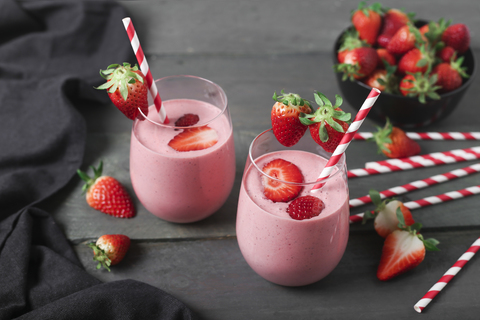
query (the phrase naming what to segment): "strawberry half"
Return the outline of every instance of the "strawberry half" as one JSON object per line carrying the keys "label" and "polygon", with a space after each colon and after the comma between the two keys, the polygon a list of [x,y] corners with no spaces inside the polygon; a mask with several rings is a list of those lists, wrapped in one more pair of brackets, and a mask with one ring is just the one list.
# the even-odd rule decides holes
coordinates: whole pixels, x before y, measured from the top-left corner
{"label": "strawberry half", "polygon": [[291,202],[288,207],[287,211],[292,219],[299,220],[310,219],[318,215],[322,212],[325,207],[325,205],[321,199],[308,195],[307,196],[303,196],[296,199]]}
{"label": "strawberry half", "polygon": [[377,271],[377,278],[382,281],[389,280],[414,268],[420,264],[425,259],[426,250],[433,251],[440,251],[436,246],[439,242],[434,239],[424,239],[422,235],[418,233],[421,228],[421,224],[417,223],[411,226],[406,226],[401,213],[397,211],[397,216],[400,230],[393,231],[385,240],[379,265]]}
{"label": "strawberry half", "polygon": [[401,229],[398,227],[399,221],[397,217],[397,212],[399,209],[403,216],[404,222],[406,226],[412,226],[415,222],[409,209],[401,202],[397,200],[388,199],[382,200],[379,192],[375,190],[370,190],[369,195],[372,200],[372,202],[376,207],[373,212],[369,211],[364,214],[363,223],[372,218],[374,219],[374,227],[376,231],[381,237],[385,238],[394,231]]}
{"label": "strawberry half", "polygon": [[301,122],[309,127],[310,133],[315,142],[321,146],[326,152],[333,152],[340,142],[348,128],[351,117],[351,113],[346,113],[340,109],[340,105],[343,103],[343,99],[338,95],[336,96],[335,106],[328,100],[326,96],[321,93],[317,92],[314,95],[316,103],[320,106],[313,114],[304,115],[300,119]]}
{"label": "strawberry half", "polygon": [[308,128],[302,124],[299,119],[300,115],[304,113],[308,114],[312,112],[310,102],[301,98],[298,94],[290,93],[286,95],[282,89],[282,96],[277,96],[276,92],[273,94],[273,100],[277,102],[273,106],[271,112],[271,120],[273,132],[277,140],[283,145],[287,147],[290,147],[294,145],[302,138]]}
{"label": "strawberry half", "polygon": [[111,235],[104,235],[99,238],[95,243],[91,242],[88,246],[93,249],[94,256],[93,260],[98,262],[96,269],[100,269],[103,265],[109,272],[110,270],[109,266],[118,264],[123,259],[127,252],[129,248],[131,243],[130,238],[124,235],[118,234]]}
{"label": "strawberry half", "polygon": [[[280,158],[271,161],[265,165],[262,169],[263,172],[273,178],[288,182],[297,183],[302,183],[304,179],[300,169],[295,164]],[[269,199],[275,202],[287,202],[297,197],[302,189],[302,185],[288,184],[274,180],[262,175],[262,183],[264,187],[264,195]]]}
{"label": "strawberry half", "polygon": [[94,172],[94,177],[90,178],[86,173],[78,169],[77,172],[81,179],[86,182],[83,187],[83,191],[86,192],[86,200],[90,207],[115,217],[120,218],[130,218],[135,215],[135,211],[133,203],[130,196],[120,182],[114,178],[109,176],[102,176],[103,162],[100,163],[98,168],[91,166]]}
{"label": "strawberry half", "polygon": [[183,130],[182,132],[176,135],[173,139],[169,141],[168,145],[175,150],[181,152],[196,151],[206,149],[213,146],[217,143],[219,138],[217,131],[207,126],[192,128]]}
{"label": "strawberry half", "polygon": [[107,92],[113,104],[128,118],[132,120],[138,118],[143,119],[143,116],[141,115],[139,110],[141,110],[145,116],[148,115],[148,89],[145,77],[136,65],[132,68],[129,63],[124,63],[123,66],[116,64],[112,64],[105,70],[100,70],[100,75],[108,81],[96,88],[102,90],[107,89]]}
{"label": "strawberry half", "polygon": [[393,126],[388,117],[385,125],[383,128],[377,127],[377,132],[373,133],[373,137],[368,139],[370,141],[374,141],[377,145],[379,153],[383,153],[386,157],[391,158],[402,158],[411,156],[419,154],[421,150],[420,145],[415,141],[408,137],[405,132],[401,129]]}

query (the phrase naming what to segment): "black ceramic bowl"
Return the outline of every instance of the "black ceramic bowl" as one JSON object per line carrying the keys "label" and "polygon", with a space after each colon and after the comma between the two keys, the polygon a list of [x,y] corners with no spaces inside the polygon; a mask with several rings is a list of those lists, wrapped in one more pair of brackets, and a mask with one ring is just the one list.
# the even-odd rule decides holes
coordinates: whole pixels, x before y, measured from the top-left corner
{"label": "black ceramic bowl", "polygon": [[[415,128],[424,127],[441,120],[445,118],[452,113],[473,81],[476,71],[476,65],[474,56],[470,48],[463,54],[464,60],[462,66],[466,67],[466,72],[470,77],[463,80],[462,86],[453,91],[442,94],[440,100],[427,99],[425,104],[420,103],[416,97],[405,97],[401,95],[396,95],[382,92],[375,103],[367,117],[381,124],[384,124],[387,116],[395,126],[405,128]],[[336,73],[337,82],[341,92],[341,96],[353,107],[359,109],[371,90],[369,86],[360,81],[342,81],[342,73]],[[333,57],[333,63],[337,65],[337,52],[340,45],[341,33],[335,43]],[[427,23],[425,22],[418,22],[417,27]]]}

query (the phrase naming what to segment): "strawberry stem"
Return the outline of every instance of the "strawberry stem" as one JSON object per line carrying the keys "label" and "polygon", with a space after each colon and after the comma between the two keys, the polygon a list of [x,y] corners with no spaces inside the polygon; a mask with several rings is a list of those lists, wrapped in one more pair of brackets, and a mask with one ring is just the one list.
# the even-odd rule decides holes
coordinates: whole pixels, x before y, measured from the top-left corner
{"label": "strawberry stem", "polygon": [[111,261],[108,257],[104,250],[103,250],[97,246],[94,242],[87,244],[87,246],[94,250],[94,255],[93,259],[94,261],[98,261],[97,267],[95,268],[99,269],[103,266],[105,268],[110,272],[111,271],[109,267],[111,265]]}

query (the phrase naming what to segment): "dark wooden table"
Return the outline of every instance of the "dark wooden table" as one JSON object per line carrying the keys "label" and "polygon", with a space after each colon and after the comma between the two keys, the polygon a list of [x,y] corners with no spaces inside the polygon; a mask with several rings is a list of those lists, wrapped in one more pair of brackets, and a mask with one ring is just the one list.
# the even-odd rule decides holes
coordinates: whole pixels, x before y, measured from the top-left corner
{"label": "dark wooden table", "polygon": [[[476,256],[419,316],[412,307],[480,235],[479,197],[475,196],[413,211],[415,218],[424,225],[423,236],[439,239],[441,252],[428,252],[425,261],[413,271],[387,282],[381,282],[375,277],[383,242],[373,229],[372,224],[351,226],[349,242],[344,257],[336,269],[326,278],[312,285],[295,288],[276,286],[259,277],[245,262],[237,245],[235,229],[236,209],[241,178],[249,144],[254,136],[271,125],[269,116],[273,92],[283,89],[309,97],[317,89],[333,99],[339,91],[331,65],[331,52],[335,38],[349,23],[349,13],[359,2],[351,0],[329,1],[306,0],[290,1],[226,1],[220,0],[186,1],[167,0],[163,1],[121,1],[131,15],[154,77],[182,74],[191,74],[212,80],[222,86],[227,93],[233,121],[237,162],[235,186],[226,204],[214,215],[201,222],[183,225],[165,222],[152,215],[135,199],[138,215],[130,220],[116,219],[88,208],[81,191],[82,182],[77,176],[61,191],[43,203],[42,207],[51,212],[71,242],[88,272],[105,282],[129,278],[145,282],[162,289],[183,301],[204,319],[375,319],[379,318],[402,319],[418,316],[427,319],[477,319],[480,312],[480,263]],[[86,105],[80,110],[87,120],[88,138],[82,170],[104,159],[105,173],[116,176],[133,195],[129,174],[129,150],[131,123],[111,105],[102,107]],[[434,20],[444,17],[467,24],[470,28],[475,58],[480,62],[480,7],[477,0],[441,1],[430,0],[397,2],[390,0],[382,3],[389,7],[402,7],[423,19]],[[371,188],[380,190],[442,173],[474,163],[468,162],[349,180],[351,198],[362,196]],[[124,261],[109,272],[96,270],[91,251],[84,243],[110,233],[126,233],[132,240],[132,246]],[[471,87],[458,107],[448,119],[417,131],[479,131],[480,77],[477,76]],[[373,144],[354,140],[347,152],[347,162],[350,169],[363,167],[366,161],[382,159]],[[401,199],[417,199],[479,184],[478,174],[410,193]],[[422,154],[480,145],[479,141],[421,141]],[[367,118],[360,131],[373,131],[377,124]],[[354,107],[345,102],[344,109],[355,114]]]}

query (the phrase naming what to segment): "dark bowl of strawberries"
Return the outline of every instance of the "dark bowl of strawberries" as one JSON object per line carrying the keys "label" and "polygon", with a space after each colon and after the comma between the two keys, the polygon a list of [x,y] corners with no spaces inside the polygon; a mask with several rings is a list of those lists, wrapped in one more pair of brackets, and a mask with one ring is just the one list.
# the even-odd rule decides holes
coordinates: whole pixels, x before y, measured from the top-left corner
{"label": "dark bowl of strawberries", "polygon": [[353,107],[359,109],[373,87],[379,88],[382,92],[367,117],[379,123],[385,123],[387,117],[396,127],[411,128],[424,127],[444,119],[452,113],[473,81],[476,71],[476,62],[470,46],[470,36],[468,27],[460,23],[454,24],[443,19],[429,22],[421,20],[414,20],[411,15],[397,9],[383,8],[378,3],[368,6],[363,1],[353,13],[351,19],[352,25],[341,33],[335,43],[332,57],[338,85],[346,101]]}

